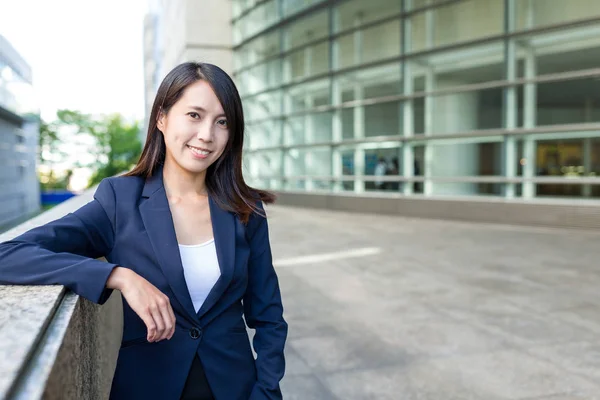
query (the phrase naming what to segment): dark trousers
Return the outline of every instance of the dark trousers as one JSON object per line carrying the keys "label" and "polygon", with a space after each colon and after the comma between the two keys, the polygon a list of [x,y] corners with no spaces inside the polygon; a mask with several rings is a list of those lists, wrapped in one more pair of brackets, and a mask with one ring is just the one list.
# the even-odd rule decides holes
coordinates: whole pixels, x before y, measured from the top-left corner
{"label": "dark trousers", "polygon": [[181,398],[181,400],[214,400],[210,387],[206,378],[204,370],[199,358],[197,355],[194,359],[189,373],[187,378]]}

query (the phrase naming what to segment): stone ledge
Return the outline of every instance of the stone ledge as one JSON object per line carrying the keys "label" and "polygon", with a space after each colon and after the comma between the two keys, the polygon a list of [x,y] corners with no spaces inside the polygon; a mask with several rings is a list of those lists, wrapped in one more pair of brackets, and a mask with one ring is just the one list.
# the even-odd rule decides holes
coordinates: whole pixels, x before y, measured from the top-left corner
{"label": "stone ledge", "polygon": [[[122,315],[120,295],[115,292],[102,308],[86,300],[58,285],[48,286],[0,285],[0,399],[98,399],[107,398],[122,332]],[[96,189],[92,188],[79,196],[72,198],[10,230],[0,235],[0,242],[9,240],[33,228],[57,219],[77,209],[91,200]]]}

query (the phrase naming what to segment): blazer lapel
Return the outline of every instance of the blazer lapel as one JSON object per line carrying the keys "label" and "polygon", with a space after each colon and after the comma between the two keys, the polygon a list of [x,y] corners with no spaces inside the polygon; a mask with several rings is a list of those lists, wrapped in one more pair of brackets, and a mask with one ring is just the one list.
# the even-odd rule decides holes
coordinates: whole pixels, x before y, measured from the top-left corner
{"label": "blazer lapel", "polygon": [[177,240],[171,213],[162,180],[162,169],[159,169],[154,175],[146,181],[142,196],[148,198],[139,205],[142,219],[161,268],[175,296],[190,317],[193,323],[197,323],[198,318],[186,283]]}
{"label": "blazer lapel", "polygon": [[235,215],[220,208],[210,196],[209,203],[214,240],[221,274],[197,314],[199,319],[212,308],[223,294],[232,280],[235,263]]}

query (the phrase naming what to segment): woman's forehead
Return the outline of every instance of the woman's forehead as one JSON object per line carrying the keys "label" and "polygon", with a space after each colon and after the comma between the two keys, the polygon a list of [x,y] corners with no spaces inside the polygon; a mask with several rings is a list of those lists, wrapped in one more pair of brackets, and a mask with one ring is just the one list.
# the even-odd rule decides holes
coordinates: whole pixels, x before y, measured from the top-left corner
{"label": "woman's forehead", "polygon": [[179,102],[184,106],[200,108],[208,112],[223,113],[223,108],[220,102],[212,88],[206,81],[200,80],[186,87]]}

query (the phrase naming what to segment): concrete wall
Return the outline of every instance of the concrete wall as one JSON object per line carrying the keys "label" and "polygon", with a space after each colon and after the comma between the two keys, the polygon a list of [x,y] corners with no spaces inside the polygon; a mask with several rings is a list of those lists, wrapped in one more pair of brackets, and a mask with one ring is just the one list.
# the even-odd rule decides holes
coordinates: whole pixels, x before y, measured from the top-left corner
{"label": "concrete wall", "polygon": [[118,292],[113,292],[112,296],[103,306],[99,306],[87,300],[74,295],[70,302],[76,304],[72,307],[65,304],[66,312],[64,318],[68,323],[60,348],[52,366],[43,394],[43,399],[70,400],[86,399],[93,400],[108,399],[120,344],[122,328],[122,308],[121,297]]}
{"label": "concrete wall", "polygon": [[216,0],[186,0],[186,19],[185,23],[186,51],[185,56],[186,60],[194,60],[212,63],[219,66],[229,74],[233,73],[232,39],[231,12],[232,7],[230,1]]}
{"label": "concrete wall", "polygon": [[277,193],[278,199],[277,204],[301,207],[384,214],[421,218],[426,218],[519,225],[600,230],[600,205],[596,203],[570,200],[560,201],[543,200],[497,199],[466,197],[429,198],[421,196],[404,197],[399,195],[378,194],[374,195],[349,193],[339,194],[322,194],[286,191]]}
{"label": "concrete wall", "polygon": [[[120,294],[116,290],[102,307],[90,302],[59,286],[0,286],[0,321],[5,322],[0,325],[0,398],[47,399],[107,399],[112,381],[122,334],[122,306]],[[71,199],[1,235],[0,242],[8,240],[32,228],[54,220],[80,207],[91,200],[95,189],[91,189],[82,195]]]}

